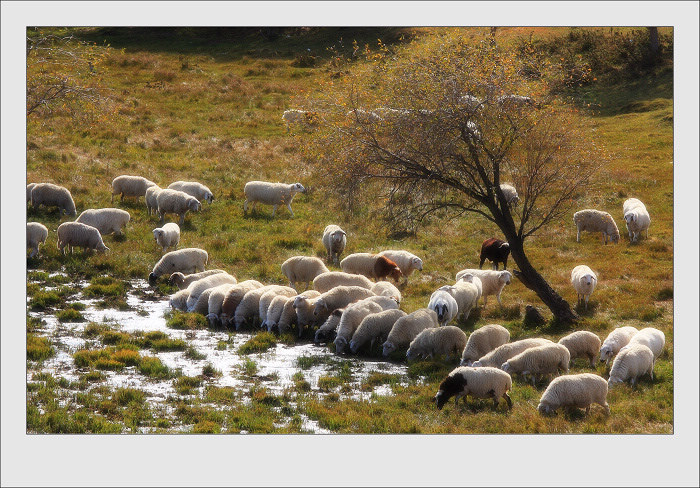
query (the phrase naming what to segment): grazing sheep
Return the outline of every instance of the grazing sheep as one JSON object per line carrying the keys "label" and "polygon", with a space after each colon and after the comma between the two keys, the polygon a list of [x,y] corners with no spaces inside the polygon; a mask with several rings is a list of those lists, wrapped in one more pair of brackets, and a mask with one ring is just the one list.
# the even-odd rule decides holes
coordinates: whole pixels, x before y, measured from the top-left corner
{"label": "grazing sheep", "polygon": [[429,328],[438,327],[438,317],[434,310],[426,308],[421,308],[397,320],[388,334],[387,339],[383,344],[383,356],[387,357],[393,352],[399,349],[408,347],[413,339],[423,330]]}
{"label": "grazing sheep", "polygon": [[154,185],[149,187],[146,191],[145,196],[145,201],[148,215],[156,214],[158,209],[157,200],[157,195],[163,190],[158,185]]}
{"label": "grazing sheep", "polygon": [[245,280],[245,281],[238,283],[228,291],[222,303],[222,307],[220,315],[220,320],[223,326],[229,327],[238,306],[247,292],[264,286],[263,284],[255,280]]}
{"label": "grazing sheep", "polygon": [[509,184],[504,183],[500,185],[501,192],[502,192],[506,201],[509,206],[516,206],[519,201],[519,197],[517,191],[515,187]]}
{"label": "grazing sheep", "polygon": [[627,345],[620,349],[620,351],[635,344],[641,344],[647,346],[652,352],[654,356],[654,362],[659,357],[663,350],[665,343],[665,336],[663,332],[655,328],[649,327],[640,330],[640,331],[633,335],[631,339]]}
{"label": "grazing sheep", "polygon": [[560,339],[557,343],[566,347],[570,353],[571,360],[581,357],[585,357],[588,358],[591,367],[595,367],[595,359],[599,352],[601,345],[601,340],[597,335],[589,331],[576,331]]}
{"label": "grazing sheep", "polygon": [[372,285],[370,290],[377,295],[395,298],[398,303],[400,304],[402,297],[401,293],[397,287],[390,282],[386,281],[379,281]]}
{"label": "grazing sheep", "polygon": [[[305,325],[311,325],[314,323],[313,308],[314,305],[313,300],[297,300],[297,297],[312,299],[321,295],[317,290],[307,290],[299,295],[287,299],[281,314],[276,324],[280,334],[287,332],[293,323],[297,324],[299,337],[301,337]],[[268,317],[268,324],[270,324],[270,320]],[[300,304],[297,306],[297,301]]]}
{"label": "grazing sheep", "polygon": [[125,196],[134,196],[137,200],[141,196],[145,196],[147,188],[154,186],[158,186],[155,183],[145,178],[140,176],[121,175],[113,179],[112,186],[111,202],[113,202],[114,195],[120,195],[120,199],[122,202]]}
{"label": "grazing sheep", "polygon": [[298,282],[306,284],[305,290],[309,288],[309,284],[319,275],[329,271],[321,259],[316,257],[300,256],[295,256],[286,260],[281,266],[282,273],[286,276],[289,281],[289,287],[297,288],[294,286]]}
{"label": "grazing sheep", "polygon": [[573,220],[577,227],[577,242],[580,242],[580,235],[582,231],[595,232],[602,232],[603,243],[606,245],[609,239],[614,243],[618,242],[620,237],[618,228],[614,220],[610,214],[606,212],[593,209],[585,209],[574,213]]}
{"label": "grazing sheep", "polygon": [[574,267],[571,273],[571,282],[577,293],[577,305],[583,300],[585,303],[585,308],[587,311],[587,306],[589,299],[597,284],[597,276],[587,265],[579,265]]}
{"label": "grazing sheep", "polygon": [[600,361],[605,361],[605,364],[608,365],[613,356],[618,353],[620,349],[629,343],[632,338],[638,331],[635,327],[629,326],[626,326],[617,328],[610,332],[604,341],[600,349]]}
{"label": "grazing sheep", "polygon": [[65,254],[65,247],[68,246],[72,255],[74,247],[81,247],[86,250],[93,249],[102,252],[110,250],[104,243],[98,229],[94,227],[78,222],[65,222],[58,226],[57,233],[58,238],[57,243],[58,250]]}
{"label": "grazing sheep", "polygon": [[346,232],[341,229],[338,225],[330,224],[324,229],[322,237],[322,242],[326,251],[328,256],[328,260],[337,266],[339,263],[339,258],[345,249],[347,241]]}
{"label": "grazing sheep", "polygon": [[488,366],[500,368],[504,362],[530,348],[553,343],[550,340],[542,338],[528,338],[512,342],[503,344],[485,355],[471,365],[474,367],[483,367]]}
{"label": "grazing sheep", "polygon": [[204,290],[198,295],[191,308],[188,308],[188,312],[202,315],[207,316],[208,312],[208,304],[210,296],[215,287],[211,287]]}
{"label": "grazing sheep", "polygon": [[307,111],[296,109],[289,109],[284,111],[282,118],[285,123],[286,128],[288,132],[290,131],[292,126],[297,125],[305,129],[313,127],[317,125],[319,120],[319,116],[317,112],[311,111]]}
{"label": "grazing sheep", "polygon": [[245,293],[235,310],[233,317],[234,323],[236,330],[239,330],[244,323],[249,322],[255,323],[255,319],[259,317],[260,310],[259,309],[261,297],[270,289],[281,288],[280,285],[265,285],[265,286],[254,288]]}
{"label": "grazing sheep", "polygon": [[382,117],[376,113],[372,111],[368,111],[360,108],[356,108],[349,110],[345,115],[352,120],[356,121],[357,123],[364,124],[382,121]]}
{"label": "grazing sheep", "polygon": [[206,317],[211,327],[217,327],[221,323],[220,318],[222,306],[224,300],[227,294],[237,283],[226,283],[210,288],[211,291],[209,295],[207,309],[207,313]]}
{"label": "grazing sheep", "polygon": [[266,318],[261,327],[266,327],[268,332],[273,332],[277,327],[277,325],[287,303],[293,303],[294,297],[288,297],[284,295],[275,295],[269,305],[266,314]]}
{"label": "grazing sheep", "polygon": [[466,94],[459,97],[458,102],[460,104],[466,106],[466,108],[473,111],[481,106],[484,102],[478,98],[470,94]]}
{"label": "grazing sheep", "polygon": [[202,271],[202,272],[185,275],[181,272],[175,272],[170,275],[169,282],[170,285],[176,285],[180,289],[185,289],[193,282],[210,275],[220,273],[224,273],[225,271],[221,269],[211,269],[213,270]]}
{"label": "grazing sheep", "polygon": [[530,374],[534,387],[536,377],[555,375],[560,370],[564,371],[568,373],[570,360],[570,352],[565,346],[555,343],[552,343],[530,348],[510,358],[501,365],[501,369],[510,374],[514,374],[521,373],[524,379]]}
{"label": "grazing sheep", "polygon": [[170,307],[177,310],[186,311],[187,309],[187,300],[189,296],[189,289],[185,288],[180,290],[174,294],[170,296],[169,303]]}
{"label": "grazing sheep", "polygon": [[32,190],[36,185],[36,183],[31,183],[26,186],[26,197],[27,203],[31,203],[31,194]]}
{"label": "grazing sheep", "polygon": [[465,366],[471,366],[473,362],[479,359],[500,346],[507,343],[510,339],[510,332],[504,327],[497,324],[487,324],[472,332],[469,337],[466,346],[463,351],[460,365]]}
{"label": "grazing sheep", "polygon": [[399,309],[399,300],[395,297],[390,297],[382,295],[375,296],[371,296],[362,300],[369,301],[377,304],[384,310],[395,309]]}
{"label": "grazing sheep", "polygon": [[387,276],[391,276],[397,283],[402,275],[401,271],[395,262],[386,257],[369,253],[355,253],[349,255],[341,261],[340,266],[344,272],[349,273],[362,275],[374,280],[384,280]]}
{"label": "grazing sheep", "polygon": [[314,335],[314,343],[319,344],[331,342],[336,338],[336,331],[342,317],[344,309],[336,309],[330,314]]}
{"label": "grazing sheep", "polygon": [[162,248],[163,252],[167,252],[168,247],[173,246],[176,250],[179,243],[180,237],[180,227],[174,223],[168,223],[159,228],[153,229],[154,238],[158,246]]}
{"label": "grazing sheep", "polygon": [[380,256],[384,256],[396,263],[404,277],[403,285],[407,284],[408,278],[415,270],[423,271],[423,262],[419,257],[405,250],[385,250],[377,254]]}
{"label": "grazing sheep", "polygon": [[178,190],[188,194],[194,197],[199,201],[205,201],[210,204],[213,202],[214,198],[213,194],[208,187],[198,182],[191,181],[177,181],[172,183],[168,187],[169,189]]}
{"label": "grazing sheep", "polygon": [[37,209],[41,204],[47,207],[54,206],[59,208],[59,215],[64,214],[74,216],[76,215],[76,208],[70,192],[67,188],[50,183],[36,183],[31,190],[31,203],[33,208]]}
{"label": "grazing sheep", "polygon": [[360,300],[358,302],[348,305],[342,315],[336,331],[336,336],[334,340],[336,354],[342,354],[363,319],[368,315],[385,311],[380,305],[370,300]]}
{"label": "grazing sheep", "polygon": [[188,311],[191,311],[200,295],[205,290],[225,283],[236,284],[237,282],[236,278],[227,273],[217,273],[193,282],[188,286],[190,293],[187,303]]}
{"label": "grazing sheep", "polygon": [[297,291],[293,288],[279,285],[270,285],[265,292],[261,296],[258,305],[258,316],[261,322],[261,328],[267,328],[267,313],[272,301],[276,296],[281,295],[285,297],[293,297],[297,295]]}
{"label": "grazing sheep", "polygon": [[163,189],[158,194],[156,198],[160,223],[163,224],[165,215],[169,213],[175,214],[179,216],[179,224],[181,227],[184,223],[185,215],[189,210],[196,211],[201,210],[201,204],[196,198],[182,191],[169,189]]}
{"label": "grazing sheep", "polygon": [[[474,307],[476,307],[481,294],[480,288],[475,283],[461,279],[454,285],[447,285],[443,286],[438,289],[449,293],[455,300],[458,306],[456,317],[459,320],[461,316],[465,320],[468,318],[469,314]],[[474,277],[474,280],[480,280]]]}
{"label": "grazing sheep", "polygon": [[130,214],[126,211],[115,208],[103,208],[99,209],[88,209],[82,212],[75,221],[92,226],[98,229],[102,235],[114,233],[121,235],[123,234],[122,229],[130,220]]}
{"label": "grazing sheep", "polygon": [[375,296],[373,292],[365,288],[357,286],[338,286],[327,292],[321,294],[315,301],[313,313],[317,320],[321,320],[321,317],[327,317],[334,309],[342,308],[355,301],[372,296]]}
{"label": "grazing sheep", "polygon": [[400,318],[408,314],[398,309],[390,309],[375,313],[364,317],[355,331],[350,341],[350,350],[354,355],[365,344],[369,341],[371,349],[376,341],[384,342],[396,321]]}
{"label": "grazing sheep", "polygon": [[507,262],[510,251],[509,244],[508,242],[494,238],[489,238],[484,240],[481,247],[479,269],[482,269],[483,264],[487,259],[493,263],[493,269],[498,270],[499,263],[503,262],[503,269],[505,270],[507,266]]}
{"label": "grazing sheep", "polygon": [[48,229],[43,224],[36,222],[28,222],[26,226],[26,245],[28,249],[32,249],[28,257],[32,258],[39,255],[39,246],[45,242],[48,236]]}
{"label": "grazing sheep", "polygon": [[339,271],[331,271],[318,275],[313,281],[313,288],[321,293],[324,293],[338,286],[359,286],[364,288],[371,289],[374,284],[373,282],[363,275],[347,273]]}
{"label": "grazing sheep", "polygon": [[537,409],[540,414],[547,415],[552,414],[561,407],[569,407],[584,408],[587,415],[590,410],[590,406],[594,403],[601,405],[609,416],[610,410],[607,402],[608,384],[603,377],[590,373],[581,373],[583,374],[566,375],[557,377],[548,385],[539,402]]}
{"label": "grazing sheep", "polygon": [[269,205],[273,205],[273,209],[272,216],[274,217],[276,210],[280,204],[285,205],[293,218],[294,214],[291,208],[291,203],[295,195],[300,192],[305,193],[306,191],[301,183],[288,184],[284,183],[275,183],[259,181],[246,182],[244,189],[245,198],[244,205],[244,214],[247,214],[248,204],[250,202],[252,212],[257,203]]}
{"label": "grazing sheep", "polygon": [[409,361],[418,358],[429,358],[438,357],[444,355],[448,357],[453,354],[460,357],[466,345],[467,339],[466,334],[459,327],[453,326],[444,326],[442,327],[426,329],[419,333],[410,344],[405,356]]}
{"label": "grazing sheep", "polygon": [[477,398],[491,398],[494,403],[494,410],[498,405],[499,399],[504,398],[510,410],[512,407],[512,402],[507,392],[512,388],[512,381],[510,375],[497,368],[490,367],[482,368],[476,368],[461,366],[454,369],[441,383],[433,400],[440,411],[450,398],[455,397],[455,407],[457,407],[460,396],[466,405],[466,396],[471,396]]}
{"label": "grazing sheep", "polygon": [[459,308],[456,300],[449,292],[443,289],[439,289],[432,293],[427,308],[435,311],[437,315],[440,326],[443,326],[450,322],[457,316]]}
{"label": "grazing sheep", "polygon": [[646,236],[648,239],[648,230],[650,223],[650,216],[644,204],[639,200],[635,198],[630,198],[623,203],[623,217],[626,223],[630,240],[632,242],[637,241],[642,232],[646,230]]}
{"label": "grazing sheep", "polygon": [[188,273],[193,273],[203,271],[208,260],[208,254],[205,250],[197,248],[186,248],[169,252],[162,256],[160,260],[155,264],[153,269],[148,278],[150,286],[154,286],[159,277],[165,274],[169,275],[175,272]]}
{"label": "grazing sheep", "polygon": [[513,94],[508,94],[497,97],[496,101],[498,105],[511,105],[519,107],[526,106],[534,106],[534,102],[532,98],[528,96],[517,95]]}
{"label": "grazing sheep", "polygon": [[500,297],[504,287],[510,283],[512,279],[512,274],[506,270],[497,271],[493,270],[465,269],[458,272],[455,279],[458,281],[465,275],[470,274],[480,279],[482,287],[482,296],[484,300],[484,307],[486,306],[488,296],[495,295],[499,304],[502,305],[501,299]]}
{"label": "grazing sheep", "polygon": [[654,354],[650,348],[642,344],[632,344],[621,349],[613,362],[608,381],[608,384],[611,388],[614,384],[630,381],[631,385],[634,385],[638,379],[647,372],[653,381]]}

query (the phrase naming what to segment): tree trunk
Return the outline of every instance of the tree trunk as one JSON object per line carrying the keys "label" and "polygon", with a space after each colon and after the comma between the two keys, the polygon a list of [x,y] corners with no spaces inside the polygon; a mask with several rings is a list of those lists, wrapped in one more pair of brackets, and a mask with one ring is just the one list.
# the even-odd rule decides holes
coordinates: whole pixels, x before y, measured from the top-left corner
{"label": "tree trunk", "polygon": [[650,38],[650,50],[653,57],[657,56],[659,52],[659,44],[658,31],[658,27],[648,27],[649,34]]}

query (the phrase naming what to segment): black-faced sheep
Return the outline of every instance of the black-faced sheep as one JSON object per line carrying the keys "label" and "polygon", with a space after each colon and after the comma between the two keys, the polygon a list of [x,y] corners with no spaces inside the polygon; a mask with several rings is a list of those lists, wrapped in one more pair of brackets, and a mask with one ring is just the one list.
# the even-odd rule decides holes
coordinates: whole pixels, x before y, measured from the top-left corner
{"label": "black-faced sheep", "polygon": [[455,405],[456,407],[461,396],[466,405],[466,396],[471,396],[477,398],[489,398],[494,401],[494,409],[498,406],[499,398],[505,398],[508,408],[512,408],[512,402],[508,394],[512,387],[512,381],[510,375],[499,369],[491,367],[479,368],[461,366],[454,369],[441,383],[437,393],[433,399],[438,409],[442,409],[451,397],[455,397]]}

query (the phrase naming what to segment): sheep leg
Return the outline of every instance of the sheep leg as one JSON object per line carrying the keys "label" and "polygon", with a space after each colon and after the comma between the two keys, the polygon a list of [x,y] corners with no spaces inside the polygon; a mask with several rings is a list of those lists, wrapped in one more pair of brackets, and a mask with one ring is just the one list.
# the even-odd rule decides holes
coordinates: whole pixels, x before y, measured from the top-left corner
{"label": "sheep leg", "polygon": [[499,290],[499,293],[497,295],[497,300],[499,304],[499,306],[502,306],[501,298],[500,297],[501,293]]}
{"label": "sheep leg", "polygon": [[180,215],[179,224],[181,226],[183,226],[185,217],[185,215],[184,213]]}
{"label": "sheep leg", "polygon": [[585,414],[588,415],[591,407],[590,403],[586,408],[585,410]]}
{"label": "sheep leg", "polygon": [[581,230],[577,229],[577,242],[580,242],[580,231]]}
{"label": "sheep leg", "polygon": [[291,204],[290,203],[286,205],[289,210],[290,213],[293,218],[294,216],[294,214],[291,207]]}
{"label": "sheep leg", "polygon": [[608,403],[606,401],[602,406],[605,408],[607,416],[608,415],[610,415],[610,408]]}
{"label": "sheep leg", "polygon": [[124,193],[123,192],[119,195],[121,196],[121,200],[119,200],[123,202],[124,197]]}
{"label": "sheep leg", "polygon": [[248,213],[247,212],[248,202],[247,198],[244,202],[244,214]]}
{"label": "sheep leg", "polygon": [[272,217],[274,217],[277,207],[278,209],[278,204],[274,204],[273,207]]}

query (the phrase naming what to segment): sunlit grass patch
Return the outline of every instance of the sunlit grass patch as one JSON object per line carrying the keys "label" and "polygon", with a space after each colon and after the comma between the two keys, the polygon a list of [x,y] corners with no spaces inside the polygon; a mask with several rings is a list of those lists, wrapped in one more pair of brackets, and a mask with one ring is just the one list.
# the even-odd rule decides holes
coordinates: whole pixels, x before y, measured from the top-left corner
{"label": "sunlit grass patch", "polygon": [[158,357],[143,356],[138,367],[140,373],[148,377],[162,379],[169,378],[171,375],[169,368],[161,362]]}
{"label": "sunlit grass patch", "polygon": [[92,279],[89,285],[83,289],[83,292],[86,297],[116,297],[125,295],[127,285],[124,281],[106,276],[101,276]]}
{"label": "sunlit grass patch", "polygon": [[27,334],[26,339],[26,352],[28,360],[37,361],[43,361],[55,355],[55,348],[52,346],[50,341],[45,337],[37,336],[33,334]]}
{"label": "sunlit grass patch", "polygon": [[56,313],[57,319],[61,322],[80,322],[85,320],[81,312],[73,308],[66,308],[68,309],[61,310]]}
{"label": "sunlit grass patch", "polygon": [[249,354],[263,352],[272,347],[277,343],[277,337],[273,334],[269,332],[262,332],[258,333],[238,348],[238,354]]}
{"label": "sunlit grass patch", "polygon": [[188,330],[205,329],[208,325],[206,318],[201,314],[181,312],[182,311],[173,311],[172,313],[166,316],[166,326],[175,329]]}

